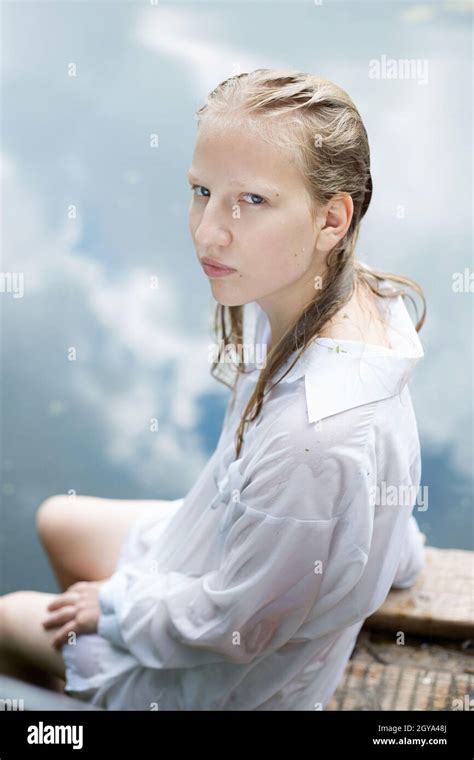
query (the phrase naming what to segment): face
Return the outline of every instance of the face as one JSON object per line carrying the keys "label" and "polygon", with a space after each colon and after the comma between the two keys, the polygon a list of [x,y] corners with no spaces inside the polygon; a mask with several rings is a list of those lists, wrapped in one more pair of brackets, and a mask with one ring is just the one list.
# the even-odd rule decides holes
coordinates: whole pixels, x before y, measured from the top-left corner
{"label": "face", "polygon": [[189,174],[192,195],[189,213],[189,225],[198,259],[209,258],[233,270],[222,275],[209,268],[205,274],[209,279],[214,298],[223,305],[242,305],[256,300],[267,312],[291,300],[303,307],[304,293],[314,294],[314,276],[321,271],[321,261],[316,254],[316,244],[319,231],[311,215],[310,198],[301,175],[288,153],[258,136],[244,121],[240,127],[225,127],[208,124],[204,120],[201,124]]}

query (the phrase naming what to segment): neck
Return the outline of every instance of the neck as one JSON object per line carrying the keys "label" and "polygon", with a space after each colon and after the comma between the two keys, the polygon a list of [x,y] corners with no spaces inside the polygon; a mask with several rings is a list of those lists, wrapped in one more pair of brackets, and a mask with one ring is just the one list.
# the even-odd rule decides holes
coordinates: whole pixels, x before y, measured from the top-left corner
{"label": "neck", "polygon": [[318,281],[314,272],[306,277],[304,284],[299,281],[257,300],[258,305],[265,311],[270,324],[271,332],[267,349],[269,351],[275,346],[291,326],[296,322],[303,312],[306,306],[315,301],[319,290],[314,286]]}

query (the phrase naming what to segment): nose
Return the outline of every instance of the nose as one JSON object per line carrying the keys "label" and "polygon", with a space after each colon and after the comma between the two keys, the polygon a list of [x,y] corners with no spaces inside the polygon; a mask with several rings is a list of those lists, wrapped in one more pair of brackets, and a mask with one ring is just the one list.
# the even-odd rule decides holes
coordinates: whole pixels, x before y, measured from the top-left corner
{"label": "nose", "polygon": [[225,247],[229,245],[232,239],[232,236],[227,224],[229,212],[218,211],[209,200],[194,232],[194,237],[196,242],[202,250],[210,249],[214,246]]}

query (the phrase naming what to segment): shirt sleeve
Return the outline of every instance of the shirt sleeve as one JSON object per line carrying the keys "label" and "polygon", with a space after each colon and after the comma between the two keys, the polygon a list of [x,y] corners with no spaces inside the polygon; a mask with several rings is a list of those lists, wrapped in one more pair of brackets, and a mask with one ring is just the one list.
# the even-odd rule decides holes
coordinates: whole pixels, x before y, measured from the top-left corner
{"label": "shirt sleeve", "polygon": [[405,541],[403,545],[401,557],[395,578],[392,584],[393,588],[409,588],[415,583],[419,575],[425,566],[425,556],[422,533],[420,531],[416,520],[413,514],[409,518],[407,525],[407,532]]}
{"label": "shirt sleeve", "polygon": [[[124,564],[100,589],[101,616],[98,625],[98,633],[131,652],[143,666],[160,669],[192,667],[212,663],[246,663],[275,651],[291,639],[312,611],[322,592],[323,584],[331,579],[338,585],[331,603],[348,594],[361,575],[367,561],[372,532],[373,518],[370,495],[372,465],[356,447],[336,445],[322,457],[318,456],[314,429],[303,435],[282,432],[260,451],[258,463],[244,480],[237,499],[226,506],[233,511],[224,541],[222,560],[217,568],[198,576],[175,571],[138,574],[132,564]],[[349,544],[342,543],[342,536],[348,537]]]}

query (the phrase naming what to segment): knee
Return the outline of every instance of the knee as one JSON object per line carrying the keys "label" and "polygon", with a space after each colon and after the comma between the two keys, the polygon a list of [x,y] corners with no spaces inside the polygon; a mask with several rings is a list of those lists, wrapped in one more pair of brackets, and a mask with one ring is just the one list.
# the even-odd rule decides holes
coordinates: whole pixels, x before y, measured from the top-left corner
{"label": "knee", "polygon": [[4,647],[6,642],[8,626],[9,621],[12,615],[12,608],[16,592],[6,594],[0,597],[0,646]]}
{"label": "knee", "polygon": [[10,652],[15,650],[19,633],[19,625],[21,631],[22,620],[26,626],[27,616],[35,608],[36,598],[40,592],[29,590],[22,590],[13,592],[0,596],[0,650]]}
{"label": "knee", "polygon": [[49,497],[41,503],[36,513],[36,527],[38,535],[43,539],[47,539],[51,532],[55,530],[61,522],[65,513],[65,506],[68,499],[67,495],[58,494]]}

